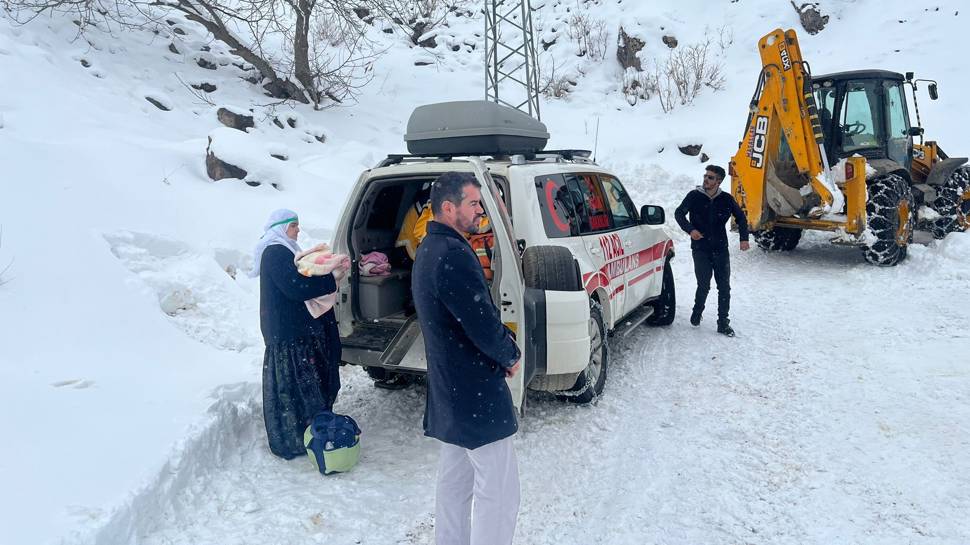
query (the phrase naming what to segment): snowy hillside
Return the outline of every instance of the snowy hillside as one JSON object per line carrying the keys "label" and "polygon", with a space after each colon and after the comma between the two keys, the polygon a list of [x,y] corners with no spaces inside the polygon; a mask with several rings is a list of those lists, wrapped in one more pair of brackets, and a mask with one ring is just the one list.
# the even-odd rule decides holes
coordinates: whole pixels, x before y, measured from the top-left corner
{"label": "snowy hillside", "polygon": [[[0,287],[0,431],[0,545],[73,544],[431,543],[436,443],[421,436],[424,387],[395,392],[374,389],[360,368],[345,366],[336,410],[353,415],[364,429],[361,464],[350,473],[323,479],[303,459],[285,463],[269,454],[262,425],[259,384],[263,347],[258,325],[258,283],[248,278],[252,248],[270,211],[283,206],[300,212],[303,245],[329,240],[344,199],[361,171],[404,149],[402,137],[408,115],[417,104],[484,97],[482,18],[455,15],[439,33],[435,50],[409,46],[405,37],[374,24],[371,37],[384,49],[356,103],[318,111],[304,105],[277,104],[241,78],[248,70],[200,25],[172,16],[181,33],[149,26],[139,31],[91,29],[81,38],[70,17],[40,17],[22,26],[0,13]],[[575,408],[535,395],[517,440],[524,492],[516,543],[891,543],[964,544],[970,542],[970,325],[970,232],[935,241],[920,237],[902,266],[883,269],[865,265],[856,249],[833,246],[817,232],[789,255],[735,254],[733,267],[735,339],[716,338],[708,322],[698,330],[686,324],[694,284],[686,236],[674,227],[680,317],[669,330],[640,330],[616,345],[605,396],[594,406]],[[541,66],[575,82],[563,98],[543,98],[542,117],[552,133],[551,148],[596,148],[597,161],[617,172],[639,204],[661,204],[669,213],[700,179],[704,163],[677,150],[693,144],[722,166],[735,151],[758,72],[757,38],[777,27],[802,29],[790,3],[774,0],[589,1],[534,0]],[[915,72],[940,83],[940,101],[919,97],[923,126],[953,157],[970,155],[965,91],[970,85],[963,37],[970,11],[957,0],[828,0],[820,6],[832,19],[819,35],[800,34],[802,52],[817,74],[865,67]],[[665,113],[657,97],[630,100],[615,53],[620,26],[647,45],[639,56],[648,70],[670,53],[662,38],[674,35],[682,47],[711,40],[711,60],[723,64],[723,90],[704,89],[694,102]],[[236,180],[209,181],[204,164],[209,136],[225,156],[239,157],[259,187]],[[601,60],[578,56],[567,23],[579,11],[606,32]],[[255,127],[245,134],[221,126],[216,113],[221,107],[254,116]]]}

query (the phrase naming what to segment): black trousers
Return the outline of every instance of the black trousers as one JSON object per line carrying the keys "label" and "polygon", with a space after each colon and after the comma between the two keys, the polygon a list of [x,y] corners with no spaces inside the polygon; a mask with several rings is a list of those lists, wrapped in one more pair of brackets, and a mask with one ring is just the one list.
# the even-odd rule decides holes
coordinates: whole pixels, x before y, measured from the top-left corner
{"label": "black trousers", "polygon": [[703,312],[710,289],[711,277],[714,277],[718,293],[718,324],[727,325],[730,306],[730,255],[728,247],[710,250],[700,249],[693,249],[692,253],[697,287],[693,310],[698,313]]}

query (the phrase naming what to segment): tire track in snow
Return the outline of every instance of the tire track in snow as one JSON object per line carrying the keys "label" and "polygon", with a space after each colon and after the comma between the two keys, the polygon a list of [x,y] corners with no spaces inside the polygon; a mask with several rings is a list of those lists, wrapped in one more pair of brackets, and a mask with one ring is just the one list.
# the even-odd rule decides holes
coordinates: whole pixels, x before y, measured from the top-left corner
{"label": "tire track in snow", "polygon": [[[967,331],[952,309],[952,294],[939,290],[937,279],[948,281],[958,293],[969,293],[970,281],[933,263],[935,253],[890,270],[863,265],[856,251],[833,247],[819,236],[807,236],[803,247],[789,255],[766,255],[758,251],[734,256],[732,316],[740,336],[730,340],[714,333],[712,305],[699,329],[686,324],[694,284],[688,255],[675,260],[680,317],[671,328],[645,329],[616,343],[606,394],[591,407],[566,406],[543,395],[532,395],[517,441],[524,494],[516,543],[863,543],[963,543],[970,530],[957,514],[968,509],[970,378],[948,351]],[[401,392],[374,390],[359,370],[346,368],[338,410],[354,415],[364,428],[362,463],[351,473],[324,478],[314,474],[306,460],[282,462],[269,455],[260,422],[252,422],[253,445],[202,472],[204,477],[180,493],[163,513],[141,513],[139,542],[146,545],[194,543],[432,543],[436,443],[419,435],[424,393],[422,386]]]}

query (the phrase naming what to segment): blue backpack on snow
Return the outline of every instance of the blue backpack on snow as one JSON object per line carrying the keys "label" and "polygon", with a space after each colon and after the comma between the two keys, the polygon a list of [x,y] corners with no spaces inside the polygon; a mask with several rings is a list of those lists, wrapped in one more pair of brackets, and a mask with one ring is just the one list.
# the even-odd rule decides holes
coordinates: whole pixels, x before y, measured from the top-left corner
{"label": "blue backpack on snow", "polygon": [[309,457],[321,474],[327,475],[333,473],[348,471],[358,463],[360,449],[359,438],[361,431],[356,422],[349,416],[341,415],[325,410],[316,414],[304,433],[304,443]]}

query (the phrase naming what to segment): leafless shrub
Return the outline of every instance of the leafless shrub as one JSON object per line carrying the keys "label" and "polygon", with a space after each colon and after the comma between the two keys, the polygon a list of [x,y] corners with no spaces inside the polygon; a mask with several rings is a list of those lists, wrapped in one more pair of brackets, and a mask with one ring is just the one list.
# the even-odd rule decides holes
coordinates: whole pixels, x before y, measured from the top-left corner
{"label": "leafless shrub", "polygon": [[373,10],[377,13],[388,19],[405,32],[411,43],[424,47],[436,47],[436,42],[433,36],[424,38],[428,33],[444,24],[449,14],[466,8],[472,0],[361,0],[360,4]]}
{"label": "leafless shrub", "polygon": [[636,105],[639,100],[649,100],[657,91],[655,78],[645,72],[639,71],[632,67],[628,67],[623,74],[623,92],[627,101],[631,106]]}
{"label": "leafless shrub", "polygon": [[665,62],[656,62],[656,68],[651,77],[653,85],[656,89],[658,98],[664,112],[669,112],[679,105],[690,105],[705,87],[718,91],[723,89],[725,81],[722,64],[710,54],[711,41],[701,42],[671,50]]}
{"label": "leafless shrub", "polygon": [[567,32],[570,39],[577,43],[577,56],[585,56],[594,61],[600,61],[605,59],[608,42],[608,35],[606,22],[601,20],[592,20],[588,12],[578,10],[569,18]]}
{"label": "leafless shrub", "polygon": [[564,98],[571,92],[576,83],[575,79],[559,71],[555,59],[551,59],[550,63],[540,71],[539,84],[539,89],[542,94],[548,98]]}
{"label": "leafless shrub", "polygon": [[717,29],[718,35],[718,43],[719,51],[722,55],[734,42],[734,35],[733,28],[726,25],[723,25]]}

